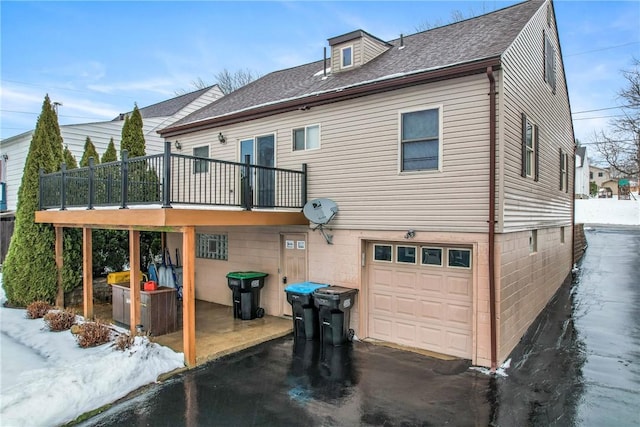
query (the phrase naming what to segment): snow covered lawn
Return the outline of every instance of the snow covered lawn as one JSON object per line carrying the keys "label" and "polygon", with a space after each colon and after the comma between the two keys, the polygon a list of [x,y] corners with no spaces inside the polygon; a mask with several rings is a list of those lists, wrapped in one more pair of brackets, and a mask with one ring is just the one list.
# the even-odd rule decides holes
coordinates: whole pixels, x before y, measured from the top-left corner
{"label": "snow covered lawn", "polygon": [[[184,355],[149,341],[146,337],[137,337],[133,346],[124,352],[116,350],[111,344],[85,349],[80,348],[70,331],[50,332],[43,319],[26,319],[26,310],[0,307],[0,426],[48,426],[64,424],[82,414],[110,403],[147,384],[155,382],[159,375],[184,366]],[[0,305],[6,300],[4,291],[0,286]]]}
{"label": "snow covered lawn", "polygon": [[[575,224],[601,224],[624,225],[640,225],[640,200],[619,200],[616,198],[606,199],[593,198],[595,199],[588,199],[576,200],[575,219]],[[639,196],[635,195],[636,199]]]}

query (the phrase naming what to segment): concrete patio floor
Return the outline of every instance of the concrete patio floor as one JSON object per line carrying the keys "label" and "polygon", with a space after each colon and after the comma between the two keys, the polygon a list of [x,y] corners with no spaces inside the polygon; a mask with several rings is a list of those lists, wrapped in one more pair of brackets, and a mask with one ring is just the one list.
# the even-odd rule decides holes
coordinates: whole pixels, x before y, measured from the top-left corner
{"label": "concrete patio floor", "polygon": [[[285,336],[293,331],[292,318],[278,317],[266,315],[262,318],[247,320],[233,319],[232,307],[200,300],[196,300],[196,366],[229,354],[243,350],[267,341]],[[151,337],[152,341],[170,348],[177,352],[183,352],[182,315],[181,305],[179,305],[178,315],[179,331],[159,336]],[[94,308],[94,317],[113,323],[112,304],[106,303],[95,303]],[[81,306],[76,312],[82,313]]]}

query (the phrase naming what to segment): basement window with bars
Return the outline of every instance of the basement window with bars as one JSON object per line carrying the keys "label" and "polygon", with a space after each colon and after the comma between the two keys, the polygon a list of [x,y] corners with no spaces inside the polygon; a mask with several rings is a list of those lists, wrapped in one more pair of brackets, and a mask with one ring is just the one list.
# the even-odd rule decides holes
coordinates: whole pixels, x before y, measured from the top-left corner
{"label": "basement window with bars", "polygon": [[228,260],[228,236],[225,234],[197,234],[196,253],[196,257],[200,258],[218,260]]}

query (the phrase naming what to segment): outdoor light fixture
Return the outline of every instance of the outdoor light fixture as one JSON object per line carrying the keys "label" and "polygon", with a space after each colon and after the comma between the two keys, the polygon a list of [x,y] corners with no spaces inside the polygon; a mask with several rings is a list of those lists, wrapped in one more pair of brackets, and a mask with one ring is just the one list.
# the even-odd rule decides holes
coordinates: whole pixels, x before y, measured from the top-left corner
{"label": "outdoor light fixture", "polygon": [[415,237],[415,230],[410,229],[405,235],[404,238],[407,239],[411,239]]}
{"label": "outdoor light fixture", "polygon": [[174,145],[177,150],[181,150],[182,148],[182,146],[180,142],[176,140],[174,144]]}
{"label": "outdoor light fixture", "polygon": [[226,143],[226,139],[224,135],[220,132],[218,135],[218,139],[221,144],[225,144]]}

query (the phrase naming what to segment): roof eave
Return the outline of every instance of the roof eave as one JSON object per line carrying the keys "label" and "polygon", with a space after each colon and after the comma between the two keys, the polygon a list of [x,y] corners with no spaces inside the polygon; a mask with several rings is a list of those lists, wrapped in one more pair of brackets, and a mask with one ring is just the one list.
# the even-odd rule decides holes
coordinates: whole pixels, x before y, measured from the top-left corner
{"label": "roof eave", "polygon": [[307,108],[318,106],[412,86],[487,72],[486,68],[490,66],[499,70],[501,63],[500,55],[492,57],[448,67],[416,73],[349,87],[323,93],[310,95],[241,111],[227,115],[214,117],[196,122],[166,128],[157,131],[162,137],[169,138],[189,133],[252,120],[287,112],[298,110],[302,107]]}

